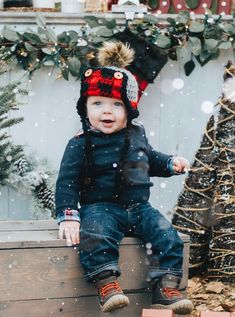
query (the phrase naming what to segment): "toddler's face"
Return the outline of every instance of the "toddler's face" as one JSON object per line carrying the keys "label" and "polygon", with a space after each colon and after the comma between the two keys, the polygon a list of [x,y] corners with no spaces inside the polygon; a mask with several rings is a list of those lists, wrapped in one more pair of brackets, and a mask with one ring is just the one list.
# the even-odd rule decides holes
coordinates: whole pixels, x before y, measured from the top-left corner
{"label": "toddler's face", "polygon": [[127,112],[126,108],[124,104],[121,100],[113,98],[100,96],[90,96],[87,100],[87,115],[90,123],[92,127],[106,134],[111,134],[120,130],[126,127],[127,123]]}

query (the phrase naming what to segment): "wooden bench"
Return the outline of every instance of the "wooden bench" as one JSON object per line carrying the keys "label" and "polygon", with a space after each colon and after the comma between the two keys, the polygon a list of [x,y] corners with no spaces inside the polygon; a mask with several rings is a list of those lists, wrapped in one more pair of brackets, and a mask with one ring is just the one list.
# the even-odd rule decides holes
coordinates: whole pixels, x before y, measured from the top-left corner
{"label": "wooden bench", "polygon": [[[65,240],[58,240],[58,227],[55,221],[0,221],[0,317],[56,317],[60,316],[67,317],[99,317],[103,316],[128,317],[136,317],[141,316],[142,308],[149,308],[151,297],[146,279],[147,267],[145,263],[146,255],[145,249],[140,240],[133,238],[124,238],[120,246],[120,265],[122,274],[119,280],[122,287],[130,299],[130,305],[122,310],[104,314],[100,312],[96,292],[92,285],[85,282],[83,275],[83,271],[78,258],[79,249],[75,247],[67,247]],[[187,285],[188,271],[189,241],[188,236],[183,236],[184,244],[184,263],[183,268],[184,272],[181,284],[181,289],[185,289]]]}

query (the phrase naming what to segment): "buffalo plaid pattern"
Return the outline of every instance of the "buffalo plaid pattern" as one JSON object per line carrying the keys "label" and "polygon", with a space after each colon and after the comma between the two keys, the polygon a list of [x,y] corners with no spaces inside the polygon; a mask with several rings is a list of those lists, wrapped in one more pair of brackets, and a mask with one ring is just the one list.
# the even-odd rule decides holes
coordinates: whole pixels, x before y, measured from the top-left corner
{"label": "buffalo plaid pattern", "polygon": [[143,79],[139,76],[137,75],[139,74],[134,74],[136,79],[138,83],[139,88],[138,99],[140,99],[144,91],[147,87],[148,85],[148,81],[144,79]]}
{"label": "buffalo plaid pattern", "polygon": [[137,117],[139,113],[137,109],[139,88],[136,79],[128,70],[110,66],[111,67],[88,68],[83,74],[81,80],[81,89],[80,93],[81,95],[77,105],[78,112],[82,118],[84,115],[85,102],[88,96],[101,96],[114,98],[119,99],[123,101],[126,107],[129,114],[130,119]]}

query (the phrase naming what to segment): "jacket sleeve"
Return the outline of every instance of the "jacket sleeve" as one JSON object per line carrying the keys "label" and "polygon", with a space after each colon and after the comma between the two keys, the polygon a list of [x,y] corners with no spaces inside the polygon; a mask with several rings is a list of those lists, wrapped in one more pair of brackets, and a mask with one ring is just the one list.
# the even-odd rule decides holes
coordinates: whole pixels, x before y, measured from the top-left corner
{"label": "jacket sleeve", "polygon": [[68,143],[65,150],[61,163],[57,180],[56,185],[55,199],[56,207],[56,212],[57,222],[60,223],[61,221],[70,220],[80,221],[78,206],[81,188],[82,172],[82,167],[84,159],[84,152],[82,138],[72,138]]}
{"label": "jacket sleeve", "polygon": [[156,151],[149,145],[150,150],[149,151],[149,173],[150,177],[154,176],[163,177],[169,177],[173,175],[174,175],[174,173],[171,168],[170,168],[173,156],[172,156]]}
{"label": "jacket sleeve", "polygon": [[154,176],[163,177],[169,177],[175,174],[172,167],[172,163],[174,156],[165,154],[157,151],[153,149],[151,145],[150,145],[146,136],[145,136],[147,144],[147,149],[149,161],[149,175],[150,177]]}

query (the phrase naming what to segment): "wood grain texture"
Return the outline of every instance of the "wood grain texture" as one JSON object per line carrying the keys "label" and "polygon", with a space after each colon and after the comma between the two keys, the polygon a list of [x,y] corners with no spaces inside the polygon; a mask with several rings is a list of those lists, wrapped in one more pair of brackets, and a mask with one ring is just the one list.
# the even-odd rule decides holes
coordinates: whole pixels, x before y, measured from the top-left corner
{"label": "wood grain texture", "polygon": [[[79,247],[67,247],[65,240],[58,240],[58,228],[54,221],[21,221],[11,222],[5,221],[0,223],[0,317],[16,317],[58,316],[75,317],[92,316],[99,317],[97,302],[96,292],[93,285],[86,283],[79,259]],[[141,315],[141,309],[148,305],[151,297],[149,290],[149,284],[146,279],[147,275],[146,254],[144,244],[137,238],[124,238],[120,245],[120,256],[119,263],[122,274],[119,278],[121,286],[133,299],[132,305],[120,312],[115,312],[111,316],[136,317]],[[187,286],[189,245],[188,237],[184,235],[184,262],[183,266],[184,274],[181,284],[181,289]]]}
{"label": "wood grain texture", "polygon": [[[150,307],[151,303],[151,294],[145,293],[141,293],[137,294],[128,294],[131,303],[126,307],[110,313],[101,313],[98,303],[98,299],[97,296],[85,297],[77,298],[79,297],[60,299],[46,299],[27,301],[6,301],[0,302],[0,317],[63,317],[133,317],[141,317],[142,309]],[[180,315],[175,315],[175,317],[187,317],[187,315],[182,316]]]}
{"label": "wood grain texture", "polygon": [[8,231],[27,231],[46,230],[58,230],[58,226],[55,220],[16,220],[12,221],[0,221],[0,230],[1,232]]}
{"label": "wood grain texture", "polygon": [[26,311],[27,313],[27,317],[50,317],[97,317],[123,317],[127,316],[130,317],[134,317],[141,316],[142,307],[150,304],[150,294],[137,294],[135,295],[129,295],[130,303],[128,307],[118,310],[112,313],[101,313],[98,303],[98,299],[96,296],[90,297],[75,298],[55,299],[43,299],[38,301],[34,300],[30,301],[20,301],[2,302],[0,305],[0,317],[26,317]]}

